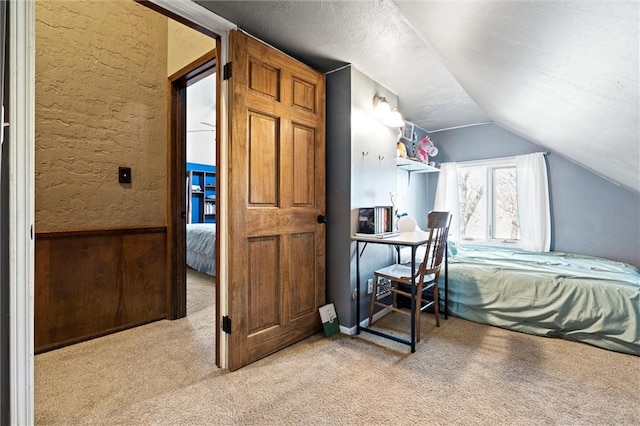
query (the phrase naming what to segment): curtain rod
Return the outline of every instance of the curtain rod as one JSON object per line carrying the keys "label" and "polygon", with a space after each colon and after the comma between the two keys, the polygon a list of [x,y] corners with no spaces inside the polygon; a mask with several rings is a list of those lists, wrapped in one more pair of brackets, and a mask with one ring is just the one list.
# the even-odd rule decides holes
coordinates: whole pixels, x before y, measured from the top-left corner
{"label": "curtain rod", "polygon": [[519,155],[525,155],[537,153],[540,153],[544,155],[548,155],[550,153],[547,151],[542,151],[540,152],[534,152],[526,154],[521,154],[508,156],[498,157],[494,157],[482,159],[469,160],[455,161],[445,161],[445,163],[453,163],[451,162],[460,163],[469,163],[474,162],[478,163],[481,162],[485,162],[498,161],[511,159],[516,157]]}

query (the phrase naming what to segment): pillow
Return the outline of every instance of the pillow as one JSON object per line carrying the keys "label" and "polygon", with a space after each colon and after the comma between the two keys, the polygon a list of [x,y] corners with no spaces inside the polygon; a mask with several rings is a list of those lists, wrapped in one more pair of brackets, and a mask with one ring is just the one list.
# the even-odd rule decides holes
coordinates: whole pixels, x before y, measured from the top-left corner
{"label": "pillow", "polygon": [[448,252],[449,256],[455,256],[458,252],[457,244],[456,242],[451,240],[447,240],[447,244]]}

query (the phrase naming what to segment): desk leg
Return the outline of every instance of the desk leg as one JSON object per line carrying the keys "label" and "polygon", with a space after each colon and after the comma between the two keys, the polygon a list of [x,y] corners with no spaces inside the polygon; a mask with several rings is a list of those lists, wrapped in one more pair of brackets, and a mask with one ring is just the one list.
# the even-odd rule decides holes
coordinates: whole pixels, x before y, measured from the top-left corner
{"label": "desk leg", "polygon": [[359,321],[360,315],[360,249],[359,251],[360,242],[356,240],[356,334],[360,334],[360,319]]}
{"label": "desk leg", "polygon": [[416,295],[415,260],[417,248],[416,246],[412,246],[411,267],[412,286],[411,287],[411,348],[411,352],[414,353],[416,344]]}

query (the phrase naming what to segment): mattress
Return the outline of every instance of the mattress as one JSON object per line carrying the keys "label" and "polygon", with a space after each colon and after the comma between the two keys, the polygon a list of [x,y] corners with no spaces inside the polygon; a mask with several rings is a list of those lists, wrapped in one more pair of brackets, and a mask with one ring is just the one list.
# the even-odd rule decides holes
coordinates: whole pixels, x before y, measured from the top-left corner
{"label": "mattress", "polygon": [[449,312],[463,318],[532,334],[564,338],[616,351],[640,355],[640,270],[634,266],[601,258],[556,252],[538,253],[491,247],[458,248],[457,255],[449,257]]}
{"label": "mattress", "polygon": [[186,233],[186,262],[188,266],[200,272],[210,275],[215,276],[216,272],[215,267],[215,262],[216,256],[215,252],[216,234],[216,224],[187,224]]}

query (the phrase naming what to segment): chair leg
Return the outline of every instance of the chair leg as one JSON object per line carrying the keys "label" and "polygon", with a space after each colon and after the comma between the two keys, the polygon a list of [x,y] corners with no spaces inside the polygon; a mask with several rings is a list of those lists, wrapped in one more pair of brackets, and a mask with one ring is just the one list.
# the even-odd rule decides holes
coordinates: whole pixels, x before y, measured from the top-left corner
{"label": "chair leg", "polygon": [[420,338],[421,334],[420,330],[421,320],[421,315],[422,293],[423,289],[422,288],[422,283],[420,283],[417,288],[416,291],[415,315],[416,329],[417,334],[416,339],[417,342],[420,342]]}
{"label": "chair leg", "polygon": [[[439,291],[438,282],[436,281],[433,288],[434,311],[436,323],[437,328],[441,325],[439,320],[440,316],[439,311]],[[437,281],[437,276],[436,279]]]}

